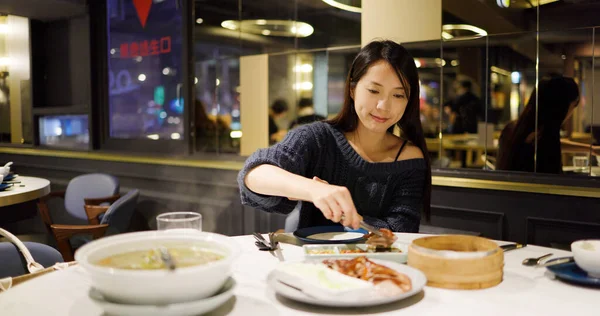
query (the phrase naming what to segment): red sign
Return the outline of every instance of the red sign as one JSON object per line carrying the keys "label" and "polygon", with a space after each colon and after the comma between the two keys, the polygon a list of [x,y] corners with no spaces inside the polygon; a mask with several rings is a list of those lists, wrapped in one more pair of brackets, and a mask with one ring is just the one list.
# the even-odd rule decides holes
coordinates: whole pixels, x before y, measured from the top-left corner
{"label": "red sign", "polygon": [[144,57],[154,55],[166,54],[171,52],[171,36],[167,36],[159,39],[148,40],[140,41],[141,42],[122,43],[120,46],[120,58],[122,59],[138,57],[139,56]]}
{"label": "red sign", "polygon": [[152,4],[152,0],[133,0],[133,3],[137,13],[138,17],[143,28],[145,28],[146,23]]}

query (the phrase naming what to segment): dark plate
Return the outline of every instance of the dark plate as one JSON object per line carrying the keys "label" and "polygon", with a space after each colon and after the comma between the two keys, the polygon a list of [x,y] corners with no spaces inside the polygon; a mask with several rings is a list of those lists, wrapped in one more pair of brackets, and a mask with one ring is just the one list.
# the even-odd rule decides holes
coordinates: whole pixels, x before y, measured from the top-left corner
{"label": "dark plate", "polygon": [[369,233],[366,230],[362,229],[355,230],[341,226],[318,226],[316,227],[311,227],[299,229],[294,232],[294,236],[306,243],[315,244],[344,244],[362,242],[365,238],[363,236],[356,238],[343,239],[335,240],[330,240],[314,239],[309,237],[316,234],[327,233],[338,233],[351,232],[365,234]]}
{"label": "dark plate", "polygon": [[574,262],[569,262],[571,263],[560,264],[552,266],[546,268],[555,274],[557,278],[568,282],[582,285],[586,285],[591,286],[600,287],[600,278],[591,277]]}
{"label": "dark plate", "polygon": [[13,186],[12,184],[2,183],[0,183],[0,191],[3,191]]}

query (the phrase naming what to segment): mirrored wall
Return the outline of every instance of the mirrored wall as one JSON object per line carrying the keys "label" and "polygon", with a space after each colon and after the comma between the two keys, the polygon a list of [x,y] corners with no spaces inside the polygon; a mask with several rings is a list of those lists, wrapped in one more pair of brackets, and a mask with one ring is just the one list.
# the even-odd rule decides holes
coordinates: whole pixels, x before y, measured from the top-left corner
{"label": "mirrored wall", "polygon": [[[600,103],[598,99],[600,76],[598,65],[600,22],[589,12],[600,12],[600,3],[567,1],[542,1],[442,0],[442,40],[404,43],[415,59],[421,82],[421,121],[434,167],[493,172],[534,172],[575,177],[600,175],[598,161],[600,134]],[[271,5],[256,5],[248,0],[202,1],[196,4],[196,110],[207,115],[196,114],[196,121],[210,122],[208,129],[197,124],[196,151],[238,152],[241,134],[239,99],[239,56],[269,54],[269,104],[253,105],[269,108],[269,142],[274,144],[301,122],[332,117],[339,111],[343,102],[343,87],[353,59],[360,48],[361,13],[333,7],[321,0],[268,1]]]}

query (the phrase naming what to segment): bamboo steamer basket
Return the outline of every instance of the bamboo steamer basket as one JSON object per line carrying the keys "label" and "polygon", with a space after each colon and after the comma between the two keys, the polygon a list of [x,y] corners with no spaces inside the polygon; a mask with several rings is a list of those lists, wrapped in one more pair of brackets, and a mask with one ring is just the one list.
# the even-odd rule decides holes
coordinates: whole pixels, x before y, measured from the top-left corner
{"label": "bamboo steamer basket", "polygon": [[504,253],[495,242],[485,238],[463,235],[440,235],[415,239],[409,247],[408,252],[408,265],[422,271],[427,276],[427,286],[452,289],[482,289],[492,287],[500,283],[503,277]]}

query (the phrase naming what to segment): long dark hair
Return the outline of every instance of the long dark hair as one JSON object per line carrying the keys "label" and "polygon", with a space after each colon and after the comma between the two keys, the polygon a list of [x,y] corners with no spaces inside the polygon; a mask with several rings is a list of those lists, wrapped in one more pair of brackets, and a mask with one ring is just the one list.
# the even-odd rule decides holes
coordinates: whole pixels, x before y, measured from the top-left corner
{"label": "long dark hair", "polygon": [[358,82],[367,72],[372,65],[379,61],[385,61],[393,67],[407,94],[408,102],[405,112],[399,121],[389,129],[389,133],[393,131],[395,125],[401,130],[401,135],[421,150],[427,165],[427,171],[423,197],[423,213],[429,222],[430,216],[431,184],[431,165],[420,119],[419,78],[414,59],[404,47],[392,41],[385,40],[381,41],[374,41],[363,47],[354,60],[345,82],[344,103],[342,109],[329,123],[344,132],[351,132],[357,129],[359,119],[354,106],[354,101],[350,93],[356,86]]}
{"label": "long dark hair", "polygon": [[535,131],[535,119],[537,113],[538,121],[538,132],[540,136],[536,135],[539,144],[543,144],[545,152],[542,158],[549,161],[560,161],[561,150],[560,137],[560,129],[568,114],[571,104],[579,99],[579,91],[577,83],[571,78],[560,76],[555,76],[550,78],[541,80],[538,85],[538,109],[536,114],[536,105],[535,90],[533,91],[525,108],[516,123],[511,133],[504,135],[501,144],[496,168],[499,170],[514,170],[514,165],[522,165],[516,160],[521,158],[517,152],[525,142],[528,136]]}

